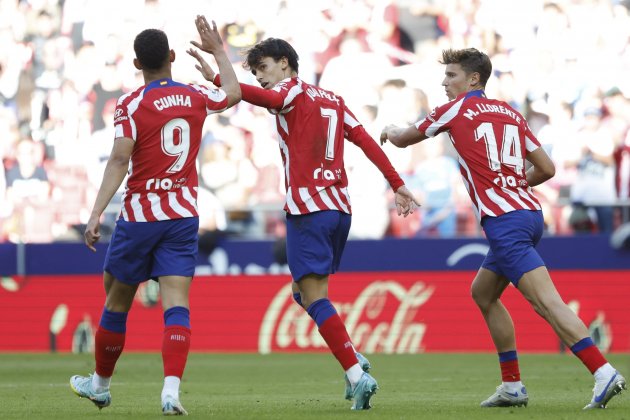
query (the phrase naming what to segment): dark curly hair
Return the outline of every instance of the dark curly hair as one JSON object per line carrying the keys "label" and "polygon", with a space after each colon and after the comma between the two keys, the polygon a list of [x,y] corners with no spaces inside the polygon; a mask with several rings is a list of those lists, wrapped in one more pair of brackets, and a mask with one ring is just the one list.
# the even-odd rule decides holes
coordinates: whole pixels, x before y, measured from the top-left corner
{"label": "dark curly hair", "polygon": [[488,55],[473,48],[456,50],[450,49],[442,50],[442,57],[441,64],[460,64],[467,75],[476,72],[480,74],[480,83],[484,88],[492,72],[492,65]]}
{"label": "dark curly hair", "polygon": [[264,57],[272,57],[276,62],[285,56],[287,59],[290,67],[297,73],[299,64],[298,65],[299,56],[291,45],[287,42],[281,39],[275,38],[268,38],[256,44],[245,52],[246,60],[243,64],[243,67],[247,70],[252,70],[261,63]]}
{"label": "dark curly hair", "polygon": [[163,31],[156,29],[146,29],[138,34],[134,41],[134,50],[137,58],[144,69],[149,70],[158,70],[163,67],[165,63],[168,59],[170,50],[167,36]]}

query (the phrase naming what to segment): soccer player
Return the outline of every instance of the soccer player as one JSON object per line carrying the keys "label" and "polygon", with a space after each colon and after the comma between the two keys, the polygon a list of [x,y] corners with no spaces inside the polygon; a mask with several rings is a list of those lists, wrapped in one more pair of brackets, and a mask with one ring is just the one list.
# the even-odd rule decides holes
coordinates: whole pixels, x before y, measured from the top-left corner
{"label": "soccer player", "polygon": [[[480,404],[484,407],[528,405],[528,395],[520,379],[514,327],[510,315],[499,298],[511,282],[531,304],[536,312],[549,323],[559,337],[595,376],[594,396],[586,408],[604,408],[610,399],[626,388],[625,378],[611,366],[593,343],[584,324],[564,302],[555,288],[543,261],[534,248],[543,233],[543,218],[540,206],[531,188],[544,182],[554,175],[554,165],[530,130],[524,117],[504,102],[486,98],[484,90],[492,69],[489,57],[475,48],[458,50],[443,50],[441,63],[446,65],[443,85],[450,102],[438,107],[423,120],[407,128],[388,126],[383,129],[380,139],[382,144],[388,141],[398,147],[406,147],[443,132],[447,133],[459,156],[460,171],[490,246],[488,253],[472,284],[472,296],[482,313],[498,352],[503,382],[493,395]],[[531,168],[525,169],[525,159],[531,163]]]}
{"label": "soccer player", "polygon": [[[369,135],[346,106],[342,97],[304,82],[298,77],[298,55],[290,44],[281,39],[269,38],[248,49],[244,67],[251,70],[262,88],[241,83],[244,101],[266,108],[276,119],[280,150],[285,169],[287,241],[288,264],[293,278],[294,298],[312,317],[326,343],[345,371],[346,377],[346,399],[354,399],[352,410],[370,409],[370,400],[378,388],[376,380],[368,373],[369,362],[356,352],[343,322],[328,298],[328,277],[338,268],[351,223],[351,207],[343,158],[345,138],[357,145],[383,174],[394,191],[398,214],[406,216],[413,212],[417,203],[374,139]],[[216,74],[193,48],[187,52],[199,61],[197,67],[206,79],[219,86],[223,83],[222,74]],[[192,42],[196,47],[205,50],[205,45]]]}
{"label": "soccer player", "polygon": [[196,23],[198,30],[204,33],[205,50],[213,55],[226,81],[221,89],[210,89],[203,86],[178,83],[171,78],[171,64],[175,59],[175,52],[169,48],[167,36],[161,30],[147,29],[138,34],[134,41],[135,67],[142,71],[145,85],[119,98],[115,115],[116,137],[84,236],[86,245],[93,251],[99,238],[99,218],[128,172],[121,213],[106,254],[104,265],[105,304],[95,338],[95,373],[87,377],[75,375],[69,380],[73,391],[81,397],[88,398],[101,409],[111,404],[110,383],[115,365],[124,347],[127,316],[139,284],[149,279],[156,279],[159,283],[165,323],[162,347],[164,384],[161,396],[162,410],[165,415],[181,415],[186,413],[179,400],[179,387],[189,352],[191,335],[189,309],[189,291],[196,262],[198,227],[197,199],[198,176],[195,164],[201,141],[202,127],[206,116],[229,108],[241,99],[240,89],[215,23],[211,28],[204,17],[197,16]]}

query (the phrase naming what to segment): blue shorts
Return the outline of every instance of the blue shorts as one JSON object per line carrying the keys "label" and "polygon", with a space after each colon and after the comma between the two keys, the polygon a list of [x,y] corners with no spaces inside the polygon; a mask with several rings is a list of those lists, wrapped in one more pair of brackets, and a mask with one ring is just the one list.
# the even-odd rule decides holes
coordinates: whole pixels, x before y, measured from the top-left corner
{"label": "blue shorts", "polygon": [[104,270],[112,275],[118,280],[127,284],[137,284],[152,279],[156,280],[161,276],[173,275],[189,277],[193,276],[195,269],[197,253],[199,221],[198,217],[178,219],[154,222],[127,222],[121,218],[117,222],[105,257]]}
{"label": "blue shorts", "polygon": [[309,274],[327,275],[337,272],[350,228],[351,222],[351,216],[343,212],[330,210],[301,215],[295,215],[287,214],[287,260],[294,281],[298,281],[305,276]]}
{"label": "blue shorts", "polygon": [[484,217],[482,223],[490,248],[482,265],[485,268],[505,277],[517,287],[519,281],[524,274],[538,267],[545,265],[542,259],[534,248],[541,238],[543,231],[543,216],[541,211],[517,210],[495,217]]}

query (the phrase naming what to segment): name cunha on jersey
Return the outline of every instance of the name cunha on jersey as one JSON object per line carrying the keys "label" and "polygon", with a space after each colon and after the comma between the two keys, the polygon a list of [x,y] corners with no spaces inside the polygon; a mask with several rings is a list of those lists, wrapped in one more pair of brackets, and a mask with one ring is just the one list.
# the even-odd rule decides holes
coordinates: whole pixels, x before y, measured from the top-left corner
{"label": "name cunha on jersey", "polygon": [[482,113],[499,113],[507,115],[513,119],[518,123],[520,123],[521,119],[519,115],[503,106],[490,104],[477,103],[475,105],[478,110],[477,112],[472,109],[467,109],[462,115],[470,120]]}
{"label": "name cunha on jersey", "polygon": [[170,95],[156,99],[153,103],[157,110],[160,111],[171,107],[178,106],[192,107],[191,101],[191,97],[187,95],[178,94],[176,95]]}

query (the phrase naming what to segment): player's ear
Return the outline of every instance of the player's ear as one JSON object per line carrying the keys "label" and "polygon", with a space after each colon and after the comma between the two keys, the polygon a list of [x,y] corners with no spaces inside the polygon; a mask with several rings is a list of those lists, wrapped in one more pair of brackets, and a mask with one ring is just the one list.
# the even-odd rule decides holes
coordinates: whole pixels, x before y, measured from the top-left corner
{"label": "player's ear", "polygon": [[172,48],[169,53],[169,62],[173,62],[175,61],[175,57],[176,55],[174,50]]}
{"label": "player's ear", "polygon": [[134,66],[139,70],[142,70],[142,66],[141,64],[137,58],[134,58],[133,61]]}
{"label": "player's ear", "polygon": [[480,74],[477,72],[473,72],[470,76],[470,82],[471,86],[480,86]]}
{"label": "player's ear", "polygon": [[289,67],[289,62],[287,57],[283,57],[280,59],[281,69],[284,70]]}

